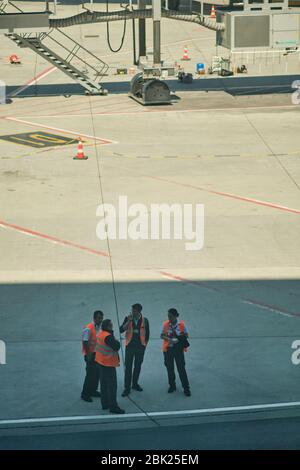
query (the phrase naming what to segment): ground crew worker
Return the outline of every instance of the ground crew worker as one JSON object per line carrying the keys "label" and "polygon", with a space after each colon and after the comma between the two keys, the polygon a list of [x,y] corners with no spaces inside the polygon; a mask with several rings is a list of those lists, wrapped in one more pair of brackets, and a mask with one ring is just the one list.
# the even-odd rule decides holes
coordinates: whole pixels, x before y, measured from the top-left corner
{"label": "ground crew worker", "polygon": [[97,340],[97,335],[100,331],[101,324],[103,320],[103,312],[99,310],[94,312],[93,318],[93,322],[88,324],[83,330],[82,339],[82,352],[84,355],[84,359],[86,363],[86,375],[81,395],[82,400],[89,402],[93,401],[91,397],[100,397],[100,394],[97,390],[99,383],[99,368],[95,361],[95,352]]}
{"label": "ground crew worker", "polygon": [[168,320],[164,322],[161,337],[163,340],[163,345],[164,363],[167,369],[169,385],[168,393],[173,393],[176,389],[176,380],[174,366],[174,362],[176,362],[178,373],[186,396],[191,396],[190,387],[185,367],[185,362],[184,353],[187,349],[189,345],[187,338],[188,338],[188,332],[185,323],[181,320],[180,322],[178,319],[179,314],[175,308],[168,309]]}
{"label": "ground crew worker", "polygon": [[[130,395],[131,388],[139,392],[144,391],[138,382],[142,364],[147,344],[149,340],[150,333],[148,320],[142,314],[142,305],[138,303],[132,306],[131,314],[126,317],[120,329],[120,333],[125,332],[125,343],[126,347],[125,352],[125,369],[124,390],[122,394],[123,397]],[[133,362],[134,360],[134,369],[132,374]]]}
{"label": "ground crew worker", "polygon": [[99,366],[100,371],[101,399],[102,409],[105,410],[109,409],[110,413],[122,414],[126,413],[118,406],[117,399],[117,380],[116,367],[120,366],[120,361],[118,352],[120,348],[120,342],[115,339],[113,331],[113,325],[110,319],[104,319],[101,328],[102,329],[97,338],[96,355],[95,359]]}

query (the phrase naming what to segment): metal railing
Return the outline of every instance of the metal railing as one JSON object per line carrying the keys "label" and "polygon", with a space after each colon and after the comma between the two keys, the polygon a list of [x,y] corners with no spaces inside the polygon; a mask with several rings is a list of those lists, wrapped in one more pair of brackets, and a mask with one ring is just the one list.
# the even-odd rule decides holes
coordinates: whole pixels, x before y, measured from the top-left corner
{"label": "metal railing", "polygon": [[22,10],[16,5],[11,1],[9,0],[4,0],[0,1],[0,14],[4,14],[9,12],[5,11],[7,10],[7,7],[12,7],[12,9],[18,11],[19,13],[23,13],[23,10]]}
{"label": "metal railing", "polygon": [[[41,33],[39,36],[41,43],[46,45],[49,41],[49,49],[53,48],[52,42],[55,46],[54,52],[59,54],[63,59],[65,63],[81,68],[81,72],[94,80],[99,81],[106,73],[109,67],[105,62],[100,59],[65,33],[58,29],[50,29],[49,33]],[[58,50],[62,53],[56,51]]]}

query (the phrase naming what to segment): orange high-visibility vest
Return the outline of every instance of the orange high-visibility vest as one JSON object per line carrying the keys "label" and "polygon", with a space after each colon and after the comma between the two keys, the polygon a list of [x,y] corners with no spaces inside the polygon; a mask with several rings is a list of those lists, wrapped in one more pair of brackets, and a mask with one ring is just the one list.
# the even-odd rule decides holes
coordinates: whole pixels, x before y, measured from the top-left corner
{"label": "orange high-visibility vest", "polygon": [[[164,322],[164,327],[163,332],[164,330],[164,335],[169,336],[169,320],[168,320]],[[184,334],[185,325],[184,321],[180,321],[179,324],[180,334]],[[163,352],[165,352],[167,351],[169,346],[168,341],[164,339],[163,342]],[[187,347],[183,350],[186,352],[187,351]]]}
{"label": "orange high-visibility vest", "polygon": [[[141,344],[144,346],[148,345],[147,344],[146,339],[146,335],[145,320],[143,316],[142,315],[142,320],[140,330],[140,336]],[[125,344],[127,347],[133,337],[133,320],[131,320],[125,334]]]}
{"label": "orange high-visibility vest", "polygon": [[[84,328],[88,328],[90,331],[90,335],[88,343],[88,354],[94,353],[97,341],[97,334],[96,329],[94,323],[90,323]],[[82,352],[85,356],[87,353],[84,347],[83,340],[82,343]]]}
{"label": "orange high-visibility vest", "polygon": [[107,345],[105,341],[106,337],[112,334],[106,331],[101,331],[97,338],[96,352],[95,361],[100,364],[107,367],[117,367],[120,365],[120,361],[118,352],[113,350],[110,346]]}

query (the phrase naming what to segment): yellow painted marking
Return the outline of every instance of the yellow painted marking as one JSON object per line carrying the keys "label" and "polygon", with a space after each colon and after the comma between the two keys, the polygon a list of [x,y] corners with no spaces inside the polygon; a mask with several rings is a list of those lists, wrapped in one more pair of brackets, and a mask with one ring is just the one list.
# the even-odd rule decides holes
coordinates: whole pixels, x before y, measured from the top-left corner
{"label": "yellow painted marking", "polygon": [[25,142],[27,143],[21,143],[19,144],[17,141],[16,143],[20,145],[27,145],[27,147],[29,142],[32,143],[37,146],[45,147],[45,145],[41,143],[36,142],[29,139],[20,138],[15,136],[12,136],[8,142],[10,141],[14,141],[16,140]]}
{"label": "yellow painted marking", "polygon": [[263,153],[253,153],[229,154],[231,153],[225,154],[211,154],[193,155],[195,156],[189,155],[179,155],[175,156],[161,155],[134,155],[136,156],[129,155],[115,154],[105,155],[110,158],[112,157],[127,159],[138,159],[142,160],[157,159],[173,160],[184,159],[189,159],[212,158],[226,158],[233,157],[231,158],[258,157],[280,157],[296,155],[300,155],[300,150],[290,152],[283,152],[279,154]]}
{"label": "yellow painted marking", "polygon": [[30,134],[29,137],[31,137],[36,140],[44,141],[49,142],[49,141],[54,143],[61,144],[70,143],[70,141],[65,140],[54,137],[53,136],[36,134]]}

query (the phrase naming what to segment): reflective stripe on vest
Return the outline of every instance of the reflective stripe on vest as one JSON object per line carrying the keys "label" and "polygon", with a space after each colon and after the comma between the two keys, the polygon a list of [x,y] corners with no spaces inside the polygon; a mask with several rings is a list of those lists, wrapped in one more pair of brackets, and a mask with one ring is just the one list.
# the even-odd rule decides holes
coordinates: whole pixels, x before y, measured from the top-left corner
{"label": "reflective stripe on vest", "polygon": [[107,367],[118,367],[120,364],[119,355],[117,351],[115,351],[105,343],[106,337],[112,334],[106,331],[101,331],[97,338],[96,352],[95,361],[100,364]]}
{"label": "reflective stripe on vest", "polygon": [[[169,324],[170,324],[169,320],[168,320],[164,322],[164,327],[163,332],[164,330],[164,335],[169,336]],[[180,334],[184,334],[185,326],[185,325],[184,321],[180,321],[179,324]],[[169,345],[168,341],[164,339],[163,342],[163,352],[167,352]],[[187,351],[187,347],[183,350],[186,352]]]}
{"label": "reflective stripe on vest", "polygon": [[[140,330],[140,336],[141,344],[144,346],[148,345],[147,344],[146,339],[146,335],[145,320],[143,316],[142,315],[142,320]],[[125,334],[125,344],[127,347],[133,337],[133,320],[131,320]]]}
{"label": "reflective stripe on vest", "polygon": [[[84,328],[88,328],[90,331],[90,335],[88,343],[88,354],[95,352],[96,345],[97,341],[97,334],[96,329],[94,323],[90,323]],[[85,356],[87,353],[84,347],[83,340],[82,343],[82,352]]]}

